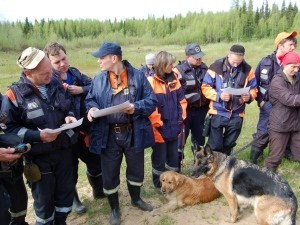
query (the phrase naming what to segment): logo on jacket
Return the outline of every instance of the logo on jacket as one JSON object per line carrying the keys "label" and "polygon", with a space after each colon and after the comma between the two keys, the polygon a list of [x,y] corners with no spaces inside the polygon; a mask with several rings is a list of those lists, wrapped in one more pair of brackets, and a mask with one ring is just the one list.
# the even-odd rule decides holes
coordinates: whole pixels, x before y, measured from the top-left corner
{"label": "logo on jacket", "polygon": [[35,102],[30,102],[32,103],[28,103],[27,107],[28,109],[32,109],[39,108],[38,104]]}

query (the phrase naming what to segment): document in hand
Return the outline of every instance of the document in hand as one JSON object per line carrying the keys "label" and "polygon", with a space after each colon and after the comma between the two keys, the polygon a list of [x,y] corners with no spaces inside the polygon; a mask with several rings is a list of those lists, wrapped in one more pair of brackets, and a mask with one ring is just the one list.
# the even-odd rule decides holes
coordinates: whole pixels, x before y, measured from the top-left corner
{"label": "document in hand", "polygon": [[234,95],[239,95],[247,93],[249,93],[250,87],[245,87],[247,88],[227,88],[221,89],[221,91]]}
{"label": "document in hand", "polygon": [[120,112],[124,109],[128,108],[130,106],[130,102],[128,101],[124,102],[124,103],[114,106],[99,110],[95,111],[92,112],[92,117],[94,117],[95,118],[104,116]]}
{"label": "document in hand", "polygon": [[43,129],[43,130],[38,128],[40,132],[41,131],[48,133],[55,133],[65,130],[71,129],[77,127],[81,125],[83,121],[83,118],[79,119],[81,120],[78,120],[75,122],[67,124],[63,124],[60,128],[55,129],[51,129],[49,128]]}

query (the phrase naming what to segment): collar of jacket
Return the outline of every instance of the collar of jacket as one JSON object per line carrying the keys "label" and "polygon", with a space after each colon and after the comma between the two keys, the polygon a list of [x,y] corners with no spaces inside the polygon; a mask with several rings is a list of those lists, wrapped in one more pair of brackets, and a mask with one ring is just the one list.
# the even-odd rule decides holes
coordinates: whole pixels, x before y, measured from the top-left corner
{"label": "collar of jacket", "polygon": [[[228,71],[226,63],[227,57],[225,57],[220,59],[219,59],[214,62],[214,63],[210,65],[209,69],[216,72],[218,74],[223,74],[227,71]],[[251,67],[244,59],[243,61],[240,66],[241,66],[241,71],[244,73],[248,75],[251,69]],[[224,70],[224,66],[225,64],[226,68]]]}
{"label": "collar of jacket", "polygon": [[161,82],[162,83],[171,83],[175,81],[176,81],[176,74],[175,76],[174,72],[169,73],[171,74],[167,74],[167,76],[165,77],[160,76],[156,74],[155,73],[154,78]]}

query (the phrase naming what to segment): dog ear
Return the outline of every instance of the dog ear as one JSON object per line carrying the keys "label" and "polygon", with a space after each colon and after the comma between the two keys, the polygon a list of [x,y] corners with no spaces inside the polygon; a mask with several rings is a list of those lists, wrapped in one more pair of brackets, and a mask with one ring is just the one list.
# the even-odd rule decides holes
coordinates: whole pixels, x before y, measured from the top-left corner
{"label": "dog ear", "polygon": [[212,163],[214,159],[214,155],[212,150],[210,146],[207,144],[204,149],[204,154]]}
{"label": "dog ear", "polygon": [[212,150],[209,144],[206,144],[205,148],[204,149],[204,153],[206,157],[207,155],[212,153]]}
{"label": "dog ear", "polygon": [[183,176],[181,174],[177,173],[176,172],[175,178],[176,176],[176,186],[178,186],[182,185],[182,184],[184,181]]}
{"label": "dog ear", "polygon": [[180,178],[177,173],[174,173],[175,182],[176,186],[178,186],[180,182]]}
{"label": "dog ear", "polygon": [[195,151],[197,151],[201,148],[200,147],[197,141],[195,140],[193,140],[192,143],[192,149]]}

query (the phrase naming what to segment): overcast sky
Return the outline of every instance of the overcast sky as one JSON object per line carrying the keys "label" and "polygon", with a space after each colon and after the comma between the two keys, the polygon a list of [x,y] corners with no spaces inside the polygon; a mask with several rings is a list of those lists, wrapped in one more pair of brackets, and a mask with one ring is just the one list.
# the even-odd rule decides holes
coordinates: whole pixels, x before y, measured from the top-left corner
{"label": "overcast sky", "polygon": [[[232,5],[232,0],[82,0],[51,0],[47,1],[43,0],[0,0],[0,21],[24,21],[27,16],[30,21],[45,19],[61,19],[65,18],[74,19],[83,19],[87,18],[103,20],[109,19],[114,20],[115,18],[118,20],[129,18],[134,18],[138,19],[142,18],[146,19],[149,15],[153,15],[157,18],[162,16],[169,17],[173,17],[179,14],[185,16],[187,12],[199,12],[202,10],[205,12],[211,11],[215,12],[220,11],[228,11]],[[283,0],[268,0],[270,8],[275,1],[281,8]],[[262,4],[263,0],[253,0],[254,4],[254,10]],[[298,1],[298,9],[300,5],[298,0],[285,0],[287,6],[291,2],[293,4]]]}

